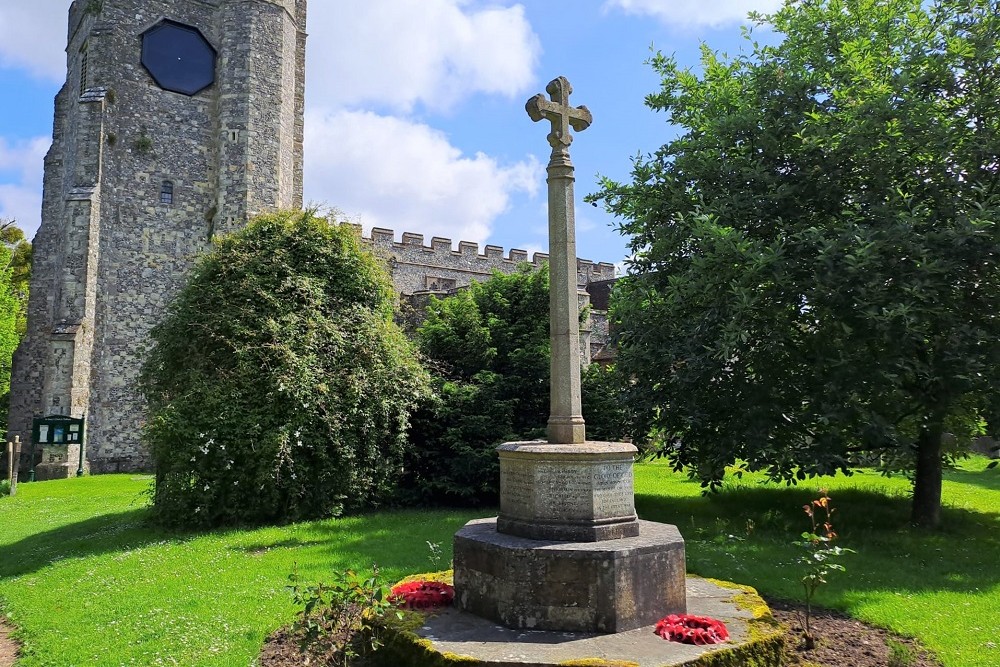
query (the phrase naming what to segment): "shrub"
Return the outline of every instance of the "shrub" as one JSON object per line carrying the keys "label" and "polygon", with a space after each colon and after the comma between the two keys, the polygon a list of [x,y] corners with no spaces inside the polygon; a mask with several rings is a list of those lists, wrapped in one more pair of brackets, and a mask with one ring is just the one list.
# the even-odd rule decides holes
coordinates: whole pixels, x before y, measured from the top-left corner
{"label": "shrub", "polygon": [[[433,376],[434,397],[414,416],[410,436],[413,447],[409,453],[401,496],[405,502],[455,502],[463,504],[494,504],[499,497],[499,460],[494,447],[504,441],[544,438],[549,409],[549,303],[548,272],[525,265],[513,275],[499,274],[445,299],[432,299],[424,322],[417,331],[418,342]],[[616,439],[622,436],[624,420],[615,375],[594,365],[583,373],[584,414],[590,439]]]}
{"label": "shrub", "polygon": [[375,503],[387,493],[400,470],[410,412],[426,392],[426,379],[412,347],[393,322],[394,290],[378,260],[361,249],[355,232],[307,212],[281,212],[258,217],[243,230],[222,240],[196,267],[189,281],[150,335],[154,344],[142,369],[141,382],[150,407],[145,433],[156,469],[154,513],[165,524],[199,525],[285,521],[327,516]]}
{"label": "shrub", "polygon": [[291,626],[291,630],[304,656],[303,664],[318,664],[345,667],[354,663],[357,659],[381,647],[379,620],[396,607],[390,588],[381,582],[377,566],[373,565],[372,576],[367,578],[350,570],[334,572],[333,583],[310,585],[302,583],[296,571],[289,576],[291,590],[295,604],[301,608]]}
{"label": "shrub", "polygon": [[594,362],[583,371],[581,379],[582,399],[582,409],[586,422],[586,431],[588,440],[603,441],[619,441],[629,437],[628,419],[625,407],[623,387],[623,379],[613,366],[603,366]]}

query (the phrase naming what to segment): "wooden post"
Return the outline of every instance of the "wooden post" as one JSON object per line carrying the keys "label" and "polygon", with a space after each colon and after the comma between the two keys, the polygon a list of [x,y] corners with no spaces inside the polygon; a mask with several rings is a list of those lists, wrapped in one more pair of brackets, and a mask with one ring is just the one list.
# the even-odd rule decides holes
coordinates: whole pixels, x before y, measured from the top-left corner
{"label": "wooden post", "polygon": [[14,443],[8,443],[9,447],[9,452],[11,452],[9,464],[10,476],[10,495],[14,496],[16,492],[21,450],[20,436],[15,436]]}

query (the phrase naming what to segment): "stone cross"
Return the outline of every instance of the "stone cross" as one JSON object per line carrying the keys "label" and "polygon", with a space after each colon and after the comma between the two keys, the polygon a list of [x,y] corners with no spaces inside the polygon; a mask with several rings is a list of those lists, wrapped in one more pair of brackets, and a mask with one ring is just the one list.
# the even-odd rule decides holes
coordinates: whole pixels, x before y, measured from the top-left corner
{"label": "stone cross", "polygon": [[575,240],[574,185],[575,177],[568,149],[573,139],[570,130],[583,131],[592,123],[592,116],[586,106],[571,107],[568,100],[573,88],[565,77],[559,77],[546,85],[551,101],[539,93],[526,103],[526,110],[532,121],[549,120],[552,127],[548,140],[552,150],[547,170],[549,230],[550,316],[551,362],[550,416],[548,423],[548,441],[553,444],[572,444],[585,442],[585,426],[581,406],[579,323],[579,304],[577,292],[577,264]]}

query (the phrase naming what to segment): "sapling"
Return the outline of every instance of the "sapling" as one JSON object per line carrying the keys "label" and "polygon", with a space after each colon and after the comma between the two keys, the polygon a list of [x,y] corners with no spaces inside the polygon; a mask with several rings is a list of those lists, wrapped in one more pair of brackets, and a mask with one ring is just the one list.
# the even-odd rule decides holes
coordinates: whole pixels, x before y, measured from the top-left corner
{"label": "sapling", "polygon": [[807,650],[815,649],[815,639],[811,627],[811,608],[817,589],[823,584],[827,583],[827,578],[832,571],[844,571],[845,567],[836,562],[843,555],[855,551],[831,544],[838,537],[832,526],[832,516],[835,510],[830,503],[830,498],[826,489],[821,489],[819,498],[802,507],[811,521],[811,530],[802,533],[800,541],[792,542],[796,546],[803,548],[806,552],[798,557],[797,563],[805,568],[805,574],[802,579],[805,595],[804,643]]}
{"label": "sapling", "polygon": [[314,658],[340,667],[346,667],[358,656],[357,648],[362,647],[358,640],[367,639],[366,650],[375,651],[382,645],[379,636],[379,620],[397,606],[390,600],[390,588],[380,581],[378,567],[373,564],[371,577],[366,577],[351,570],[334,571],[332,584],[307,585],[302,583],[295,569],[289,577],[294,602],[301,607],[291,629],[298,637],[301,651],[308,656],[306,664]]}
{"label": "sapling", "polygon": [[426,542],[430,552],[428,557],[434,569],[439,570],[443,556],[440,543],[435,543],[428,540]]}

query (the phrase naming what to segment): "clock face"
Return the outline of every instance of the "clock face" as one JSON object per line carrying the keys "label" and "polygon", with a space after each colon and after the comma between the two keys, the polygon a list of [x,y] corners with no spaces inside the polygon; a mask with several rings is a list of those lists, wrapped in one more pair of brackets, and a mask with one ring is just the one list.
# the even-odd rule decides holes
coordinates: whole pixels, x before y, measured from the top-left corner
{"label": "clock face", "polygon": [[216,51],[196,28],[165,19],[142,34],[142,64],[160,87],[166,90],[192,96],[214,83]]}

